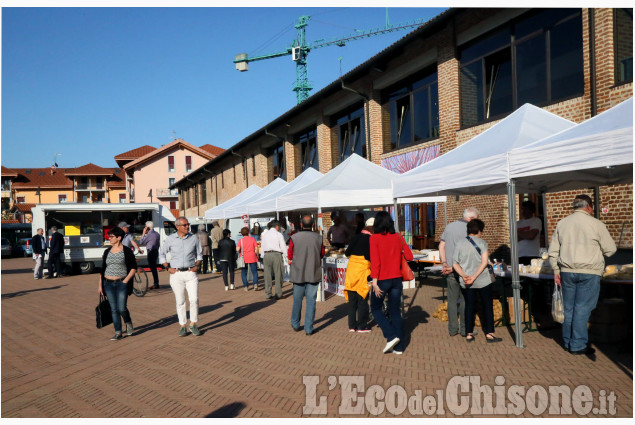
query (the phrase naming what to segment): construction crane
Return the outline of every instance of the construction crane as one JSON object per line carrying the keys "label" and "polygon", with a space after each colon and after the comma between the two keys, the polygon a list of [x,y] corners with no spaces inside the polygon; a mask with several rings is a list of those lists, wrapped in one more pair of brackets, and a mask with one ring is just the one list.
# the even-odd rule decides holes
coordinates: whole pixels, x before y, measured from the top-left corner
{"label": "construction crane", "polygon": [[386,26],[368,30],[359,30],[355,33],[346,36],[327,39],[321,39],[311,43],[306,43],[306,29],[310,16],[305,15],[298,18],[294,26],[297,30],[297,37],[287,48],[281,51],[269,54],[251,57],[246,53],[242,53],[235,56],[234,62],[237,70],[243,72],[248,70],[248,63],[268,59],[284,56],[291,55],[293,60],[296,64],[296,81],[292,90],[296,92],[297,100],[298,104],[307,99],[312,88],[308,78],[307,56],[310,51],[315,49],[334,45],[342,47],[348,42],[383,34],[402,30],[418,26],[427,21],[424,19],[417,19],[399,24],[392,25],[387,22]]}

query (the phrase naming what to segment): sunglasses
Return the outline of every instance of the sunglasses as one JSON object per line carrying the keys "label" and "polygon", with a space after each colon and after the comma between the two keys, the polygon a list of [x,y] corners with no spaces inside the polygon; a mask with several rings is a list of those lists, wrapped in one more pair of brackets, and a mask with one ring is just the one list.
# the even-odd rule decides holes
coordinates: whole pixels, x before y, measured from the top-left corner
{"label": "sunglasses", "polygon": [[190,226],[189,222],[188,224],[179,224],[175,225],[178,227],[179,226],[184,226],[188,227]]}

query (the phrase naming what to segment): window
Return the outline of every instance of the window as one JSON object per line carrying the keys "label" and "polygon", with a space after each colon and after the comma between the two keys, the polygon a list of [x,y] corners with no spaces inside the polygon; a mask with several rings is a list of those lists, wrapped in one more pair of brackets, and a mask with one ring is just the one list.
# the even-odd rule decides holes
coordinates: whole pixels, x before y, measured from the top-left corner
{"label": "window", "polygon": [[119,203],[126,203],[126,194],[124,193],[120,193],[118,199],[119,197]]}
{"label": "window", "polygon": [[200,185],[200,200],[201,204],[203,204],[207,203],[207,198],[206,183],[204,182],[203,181]]}
{"label": "window", "polygon": [[388,102],[390,114],[391,144],[391,149],[398,149],[413,144],[439,137],[439,117],[437,71],[429,71],[423,74],[419,74],[405,84],[391,90],[388,96]]}
{"label": "window", "polygon": [[11,179],[2,179],[2,191],[7,191],[11,190]]}
{"label": "window", "polygon": [[89,188],[88,178],[86,177],[82,177],[81,176],[80,181],[77,185],[77,189],[83,190]]}
{"label": "window", "polygon": [[236,184],[236,169],[238,165],[239,164],[237,164],[232,167],[233,175],[233,183]]}
{"label": "window", "polygon": [[58,194],[58,203],[66,203],[67,201],[67,195],[65,194]]}
{"label": "window", "polygon": [[252,175],[255,176],[256,176],[256,170],[255,159],[255,155],[252,155]]}
{"label": "window", "polygon": [[364,109],[363,106],[337,119],[337,123],[339,147],[339,161],[341,162],[348,158],[353,152],[365,158],[367,156],[366,151],[366,141],[364,119]]}
{"label": "window", "polygon": [[[175,184],[176,179],[174,178],[169,178],[168,181],[168,188]],[[170,191],[170,195],[173,196],[177,196],[178,193],[176,189],[171,189]]]}
{"label": "window", "polygon": [[177,209],[177,202],[175,201],[170,201],[169,204],[169,208],[172,209]]}
{"label": "window", "polygon": [[167,157],[168,163],[168,171],[170,172],[174,172],[175,170],[175,160],[174,156],[171,155]]}
{"label": "window", "polygon": [[89,196],[86,194],[82,194],[84,195],[80,195],[78,203],[89,203]]}
{"label": "window", "polygon": [[584,91],[583,49],[582,38],[582,21],[580,9],[539,9],[517,19],[502,27],[460,48],[460,92],[461,126],[464,128],[504,116],[526,103],[542,106],[582,95]]}
{"label": "window", "polygon": [[224,189],[224,172],[221,172],[221,188]]}
{"label": "window", "polygon": [[25,203],[25,196],[18,196],[16,199],[16,203],[21,204]]}
{"label": "window", "polygon": [[96,180],[96,189],[103,189],[103,179],[101,177],[97,177]]}
{"label": "window", "polygon": [[272,157],[273,163],[273,178],[281,178],[286,180],[286,170],[285,163],[284,148],[283,143],[279,143],[269,150],[268,156]]}
{"label": "window", "polygon": [[190,156],[185,156],[185,171],[188,172],[192,170],[192,157]]}
{"label": "window", "polygon": [[185,192],[184,190],[185,208],[188,209],[189,209],[191,204],[190,203],[190,189],[188,188]]}
{"label": "window", "polygon": [[616,8],[614,11],[614,27],[615,71],[615,83],[619,84],[633,81],[633,9]]}
{"label": "window", "polygon": [[95,203],[103,203],[103,195],[101,194],[95,194],[94,193],[92,202]]}
{"label": "window", "polygon": [[317,133],[315,129],[311,129],[294,137],[294,143],[299,143],[301,146],[301,170],[303,171],[311,167],[319,171],[319,161],[317,145]]}

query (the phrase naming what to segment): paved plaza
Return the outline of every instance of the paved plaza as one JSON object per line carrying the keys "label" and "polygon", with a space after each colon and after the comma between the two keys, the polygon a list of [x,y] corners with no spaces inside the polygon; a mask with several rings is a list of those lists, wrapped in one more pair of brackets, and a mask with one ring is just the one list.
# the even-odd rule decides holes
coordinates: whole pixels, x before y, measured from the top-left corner
{"label": "paved plaza", "polygon": [[[315,333],[310,336],[292,330],[290,322],[292,284],[285,283],[283,300],[265,301],[263,290],[244,292],[237,272],[235,291],[225,291],[219,274],[201,276],[199,294],[201,336],[179,337],[174,298],[168,284],[167,272],[160,272],[162,288],[139,298],[131,295],[128,305],[137,333],[120,341],[110,341],[114,328],[96,329],[94,309],[98,301],[97,274],[46,280],[33,280],[31,258],[3,260],[1,276],[2,360],[2,417],[263,417],[479,416],[466,385],[453,392],[451,386],[465,376],[480,376],[480,385],[494,389],[494,400],[501,394],[508,410],[485,416],[581,416],[622,417],[633,417],[632,351],[616,345],[597,346],[595,358],[571,355],[560,348],[559,329],[524,334],[525,349],[517,348],[510,328],[496,328],[503,343],[487,344],[481,332],[470,345],[460,336],[448,337],[446,324],[432,317],[442,295],[438,280],[428,279],[420,288],[405,290],[407,347],[403,355],[381,354],[385,341],[376,325],[370,334],[349,334],[345,299],[335,296],[317,305]],[[571,391],[573,410],[550,413],[555,406],[542,394],[552,386],[565,386]],[[578,387],[588,386],[595,404],[585,402],[586,392]],[[522,395],[513,402],[510,392]]]}

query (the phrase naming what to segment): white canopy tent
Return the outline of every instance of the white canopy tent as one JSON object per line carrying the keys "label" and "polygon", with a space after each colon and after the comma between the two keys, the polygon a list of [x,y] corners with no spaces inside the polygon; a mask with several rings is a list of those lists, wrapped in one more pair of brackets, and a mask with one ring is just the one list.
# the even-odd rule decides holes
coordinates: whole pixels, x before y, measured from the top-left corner
{"label": "white canopy tent", "polygon": [[277,191],[266,196],[261,196],[247,205],[247,212],[251,217],[256,216],[261,216],[282,211],[278,206],[278,199],[285,195],[293,192],[302,188],[324,176],[323,174],[311,167],[310,167],[286,185]]}
{"label": "white canopy tent", "polygon": [[262,190],[258,185],[252,185],[239,194],[225,202],[205,211],[205,219],[224,219],[224,209],[236,204],[243,200],[247,199]]}
{"label": "white canopy tent", "polygon": [[252,196],[230,206],[226,208],[223,211],[225,218],[236,218],[240,217],[244,214],[249,214],[250,205],[257,202],[262,198],[276,193],[288,185],[286,181],[280,178],[276,178],[276,179],[263,188]]}
{"label": "white canopy tent", "polygon": [[507,153],[514,148],[518,148],[572,127],[574,123],[530,104],[526,104],[490,128],[449,152],[407,172],[397,178],[394,185],[394,197],[399,198],[434,194],[447,195],[505,194],[508,179]]}
{"label": "white canopy tent", "polygon": [[332,208],[352,208],[389,205],[393,205],[392,181],[397,177],[396,173],[381,167],[355,154],[352,155],[319,179],[294,192],[278,198],[278,209],[282,211],[305,210],[318,210]]}
{"label": "white canopy tent", "polygon": [[509,154],[509,163],[510,177],[516,181],[516,187],[524,192],[568,190],[600,185],[627,183],[633,182],[633,97],[610,109],[571,128],[518,149],[513,149]]}
{"label": "white canopy tent", "polygon": [[[522,147],[559,132],[574,127],[574,123],[530,104],[525,104],[513,113],[485,131],[453,150],[400,176],[395,182],[394,198],[435,194],[456,195],[510,194],[509,177],[508,154],[512,149]],[[514,219],[510,219],[512,277],[516,330],[516,345],[522,347],[520,299],[520,288],[517,261],[517,244]],[[515,202],[509,202],[509,217],[516,217]]]}

